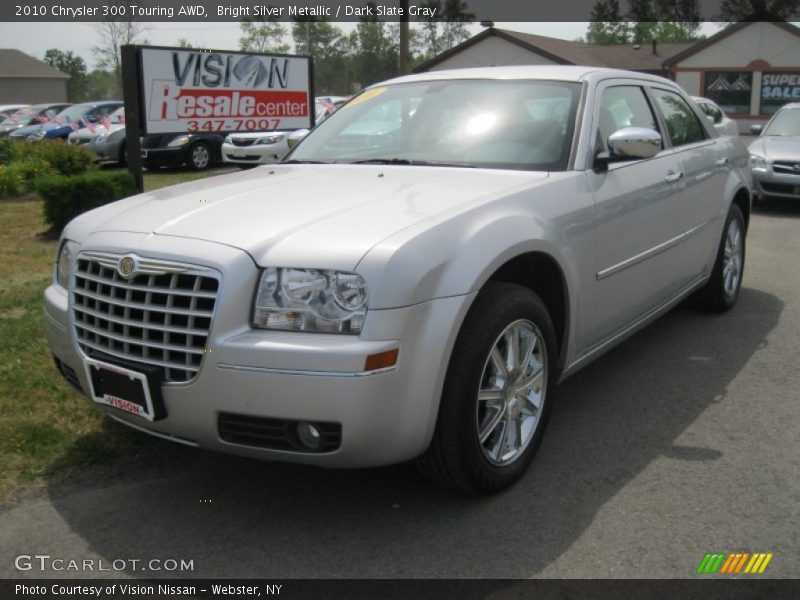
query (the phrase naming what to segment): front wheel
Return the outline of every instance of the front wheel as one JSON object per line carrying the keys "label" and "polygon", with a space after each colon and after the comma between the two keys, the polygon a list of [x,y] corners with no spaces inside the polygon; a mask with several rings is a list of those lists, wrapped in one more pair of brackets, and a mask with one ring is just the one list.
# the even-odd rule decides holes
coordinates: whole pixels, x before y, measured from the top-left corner
{"label": "front wheel", "polygon": [[745,258],[745,224],[743,214],[737,204],[731,204],[726,220],[714,267],[711,275],[706,285],[695,293],[691,299],[693,304],[701,308],[717,312],[723,312],[732,308],[738,297],[741,287]]}
{"label": "front wheel", "polygon": [[497,492],[513,484],[527,469],[542,439],[550,409],[548,392],[555,382],[556,343],[553,325],[545,305],[537,295],[520,285],[490,281],[475,300],[458,335],[447,372],[436,428],[431,445],[418,462],[422,474],[439,484],[476,494]]}

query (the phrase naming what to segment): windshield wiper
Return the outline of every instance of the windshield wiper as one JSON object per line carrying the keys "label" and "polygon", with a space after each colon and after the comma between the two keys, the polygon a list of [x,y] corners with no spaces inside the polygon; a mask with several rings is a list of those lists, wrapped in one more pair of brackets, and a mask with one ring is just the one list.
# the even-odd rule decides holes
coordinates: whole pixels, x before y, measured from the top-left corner
{"label": "windshield wiper", "polygon": [[420,160],[415,160],[400,158],[375,158],[371,159],[368,159],[353,161],[349,164],[376,164],[399,165],[424,166],[455,167],[475,168],[475,165],[468,163],[454,163],[438,161]]}

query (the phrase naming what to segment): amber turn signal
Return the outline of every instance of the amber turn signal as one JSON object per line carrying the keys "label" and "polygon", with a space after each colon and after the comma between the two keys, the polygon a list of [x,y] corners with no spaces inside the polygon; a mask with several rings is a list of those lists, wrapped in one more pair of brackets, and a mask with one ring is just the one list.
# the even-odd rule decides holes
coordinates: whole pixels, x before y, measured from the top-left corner
{"label": "amber turn signal", "polygon": [[364,371],[372,371],[387,368],[395,365],[397,361],[399,350],[397,349],[394,349],[371,355],[366,358]]}

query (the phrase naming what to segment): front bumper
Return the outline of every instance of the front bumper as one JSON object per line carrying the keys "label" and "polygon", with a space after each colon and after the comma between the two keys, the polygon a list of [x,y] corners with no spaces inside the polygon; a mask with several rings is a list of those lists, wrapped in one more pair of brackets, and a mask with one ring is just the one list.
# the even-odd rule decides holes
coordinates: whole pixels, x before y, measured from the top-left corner
{"label": "front bumper", "polygon": [[285,156],[289,149],[285,142],[276,144],[264,145],[238,146],[227,142],[222,144],[222,155],[224,163],[257,165],[258,164],[273,164],[279,162]]}
{"label": "front bumper", "polygon": [[98,143],[92,140],[86,147],[96,155],[98,161],[103,162],[118,162],[120,159],[120,141],[112,142]]}
{"label": "front bumper", "polygon": [[[188,383],[162,385],[162,393],[168,417],[152,423],[110,407],[102,407],[115,419],[158,436],[204,448],[258,458],[341,468],[377,466],[406,461],[424,452],[433,433],[444,376],[456,331],[474,296],[468,295],[436,300],[405,308],[369,311],[361,337],[254,330],[247,324],[259,271],[245,252],[208,242],[180,240],[184,254],[177,256],[170,251],[177,243],[171,238],[115,234],[116,240],[108,235],[96,235],[82,249],[124,253],[133,249],[141,255],[186,261],[186,256],[214,256],[214,262],[191,260],[222,272],[222,284],[204,362],[197,376]],[[219,413],[288,420],[337,423],[341,425],[341,444],[334,452],[314,453],[260,448],[222,441],[218,429]],[[49,344],[56,358],[74,371],[83,390],[90,390],[81,351],[74,342],[70,321],[67,290],[52,284],[45,292],[46,331]],[[395,348],[400,349],[396,366],[375,372],[363,372],[366,356]]]}
{"label": "front bumper", "polygon": [[756,193],[762,197],[767,196],[800,199],[800,174],[780,173],[773,172],[771,164],[767,170],[753,169],[753,180]]}
{"label": "front bumper", "polygon": [[184,146],[159,148],[149,148],[141,150],[141,156],[145,167],[158,166],[180,166],[186,163],[188,158],[187,155],[189,144]]}

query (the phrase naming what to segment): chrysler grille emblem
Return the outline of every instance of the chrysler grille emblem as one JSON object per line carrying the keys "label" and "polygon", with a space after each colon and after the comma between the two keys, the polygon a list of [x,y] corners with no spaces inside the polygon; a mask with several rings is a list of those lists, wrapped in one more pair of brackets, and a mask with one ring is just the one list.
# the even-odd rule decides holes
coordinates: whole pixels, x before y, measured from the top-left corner
{"label": "chrysler grille emblem", "polygon": [[128,278],[134,275],[137,267],[136,262],[133,257],[127,256],[119,260],[117,269],[120,275],[126,278]]}

